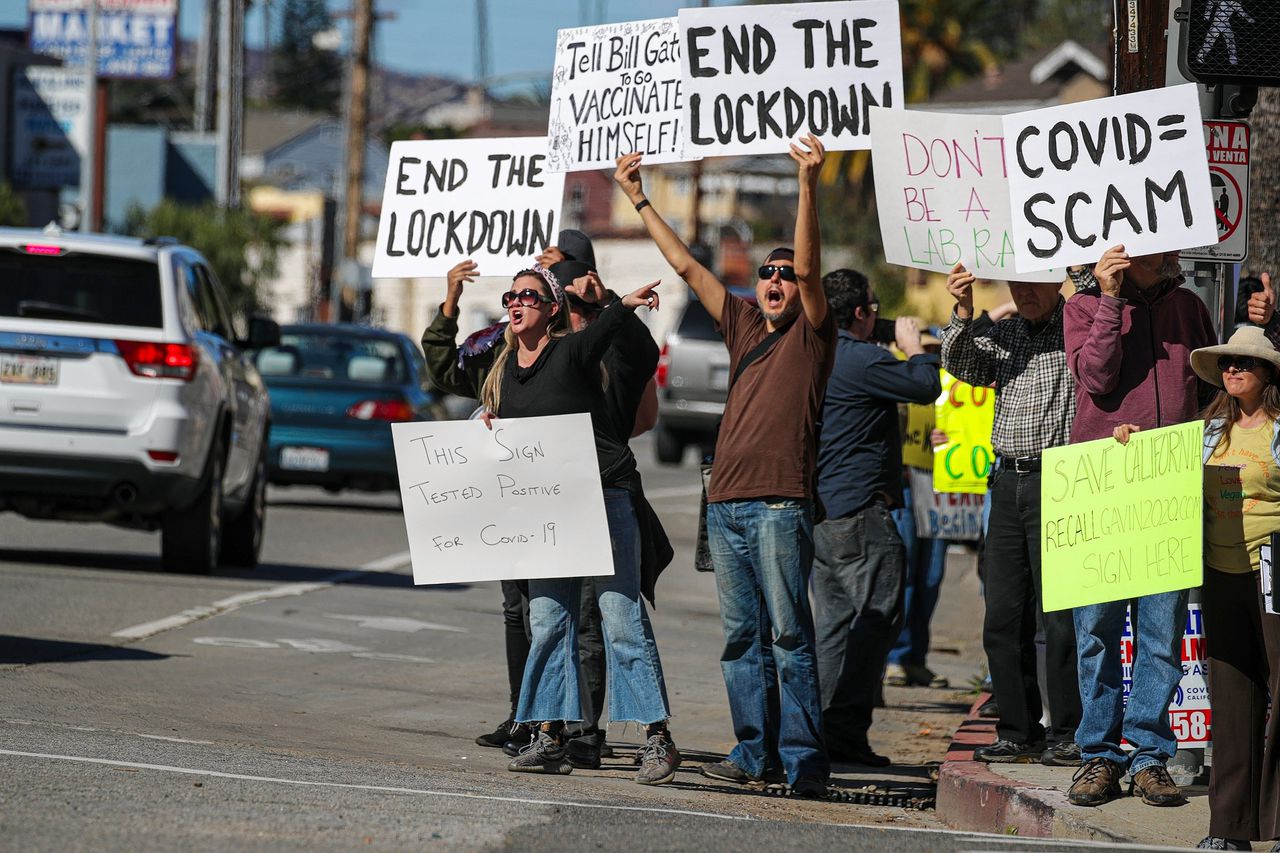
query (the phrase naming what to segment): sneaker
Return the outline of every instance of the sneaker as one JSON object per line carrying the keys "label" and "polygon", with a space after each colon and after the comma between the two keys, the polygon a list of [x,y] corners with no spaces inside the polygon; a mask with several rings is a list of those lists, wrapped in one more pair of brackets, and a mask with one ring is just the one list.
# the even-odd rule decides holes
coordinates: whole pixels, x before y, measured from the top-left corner
{"label": "sneaker", "polygon": [[1080,806],[1098,806],[1120,795],[1120,787],[1119,782],[1122,771],[1120,765],[1110,759],[1099,757],[1085,761],[1079,770],[1073,775],[1073,783],[1068,792],[1068,799],[1072,804]]}
{"label": "sneaker", "polygon": [[491,733],[482,734],[475,739],[475,743],[480,746],[495,748],[501,748],[506,742],[512,738],[513,729],[517,725],[513,719],[509,719],[502,723]]}
{"label": "sneaker", "polygon": [[514,725],[510,731],[506,740],[502,745],[503,752],[513,758],[519,755],[522,749],[534,739],[537,727],[528,723],[520,723]]}
{"label": "sneaker", "polygon": [[908,679],[905,669],[902,665],[894,663],[888,663],[885,669],[884,683],[889,686],[902,687],[908,685]]}
{"label": "sneaker", "polygon": [[526,746],[522,748],[517,756],[509,765],[509,771],[518,772],[570,774],[574,768],[566,759],[566,747],[554,736],[548,732],[539,730],[535,738]]}
{"label": "sneaker", "polygon": [[1073,741],[1062,741],[1049,746],[1040,757],[1040,763],[1047,766],[1080,766],[1082,762],[1082,753],[1078,744]]}
{"label": "sneaker", "polygon": [[1019,743],[1004,739],[998,739],[992,744],[975,749],[973,753],[973,760],[988,763],[1035,763],[1041,759],[1041,754],[1046,750],[1044,741],[1029,743]]}
{"label": "sneaker", "polygon": [[892,763],[890,758],[875,753],[867,743],[859,743],[851,744],[847,742],[842,743],[828,737],[827,742],[828,757],[831,761],[862,766],[879,768],[888,766]]}
{"label": "sneaker", "polygon": [[949,680],[936,674],[926,666],[910,664],[904,667],[906,679],[906,683],[910,686],[920,686],[942,689],[950,687]]}
{"label": "sneaker", "polygon": [[569,763],[580,769],[600,769],[603,749],[604,733],[599,731],[592,731],[570,739],[566,745],[566,757]]}
{"label": "sneaker", "polygon": [[828,786],[822,781],[814,777],[801,777],[791,787],[792,796],[811,799],[827,799],[829,795]]}
{"label": "sneaker", "polygon": [[670,781],[674,778],[676,769],[680,766],[681,756],[668,731],[664,730],[649,736],[641,751],[641,764],[634,780],[640,785],[659,785]]}
{"label": "sneaker", "polygon": [[[1197,845],[1195,849],[1203,849],[1225,851],[1250,851],[1252,847],[1249,841],[1213,836],[1207,836]],[[1280,842],[1272,850],[1280,850]]]}
{"label": "sneaker", "polygon": [[1155,806],[1176,806],[1185,804],[1187,801],[1180,788],[1172,779],[1164,765],[1154,764],[1142,769],[1131,777],[1129,789],[1130,795],[1140,795],[1144,803]]}
{"label": "sneaker", "polygon": [[712,779],[745,785],[762,781],[761,777],[751,775],[730,760],[726,759],[722,761],[702,765],[700,771],[702,775]]}

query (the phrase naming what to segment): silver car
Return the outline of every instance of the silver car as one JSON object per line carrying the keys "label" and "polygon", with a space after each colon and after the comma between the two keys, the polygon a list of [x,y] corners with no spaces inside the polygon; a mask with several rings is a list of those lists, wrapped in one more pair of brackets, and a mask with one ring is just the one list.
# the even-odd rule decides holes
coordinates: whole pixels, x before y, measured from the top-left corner
{"label": "silver car", "polygon": [[658,387],[659,415],[655,433],[656,460],[668,464],[680,464],[688,446],[693,445],[704,455],[713,452],[718,425],[723,414],[729,383],[729,356],[724,340],[704,306],[691,295],[683,314],[662,349],[656,377]]}

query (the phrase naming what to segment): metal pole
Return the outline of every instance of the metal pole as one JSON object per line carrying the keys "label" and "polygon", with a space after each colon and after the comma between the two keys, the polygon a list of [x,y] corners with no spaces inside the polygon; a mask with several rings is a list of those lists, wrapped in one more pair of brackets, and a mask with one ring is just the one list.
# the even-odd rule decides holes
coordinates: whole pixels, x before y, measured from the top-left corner
{"label": "metal pole", "polygon": [[81,161],[79,197],[81,231],[90,231],[93,227],[94,190],[96,183],[95,167],[98,153],[98,135],[96,131],[98,123],[98,0],[87,0],[87,28],[88,32],[85,56],[85,79],[87,90],[86,123],[89,130],[89,149]]}
{"label": "metal pole", "polygon": [[224,0],[220,5],[218,48],[218,97],[217,146],[218,150],[216,200],[220,207],[238,207],[240,202],[238,169],[242,137],[243,93],[243,16],[244,0]]}

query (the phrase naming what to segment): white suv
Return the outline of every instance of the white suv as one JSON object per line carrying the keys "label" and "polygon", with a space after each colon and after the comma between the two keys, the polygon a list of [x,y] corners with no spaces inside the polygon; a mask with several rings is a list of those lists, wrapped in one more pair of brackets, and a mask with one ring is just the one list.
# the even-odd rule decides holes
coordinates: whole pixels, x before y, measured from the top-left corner
{"label": "white suv", "polygon": [[148,240],[61,232],[51,227],[43,231],[0,228],[0,508],[32,518],[104,522],[162,532],[162,562],[165,570],[207,573],[219,564],[256,565],[265,521],[265,451],[270,407],[265,385],[243,351],[279,344],[279,327],[268,319],[252,318],[247,340],[236,337],[226,297],[202,255],[170,238]]}

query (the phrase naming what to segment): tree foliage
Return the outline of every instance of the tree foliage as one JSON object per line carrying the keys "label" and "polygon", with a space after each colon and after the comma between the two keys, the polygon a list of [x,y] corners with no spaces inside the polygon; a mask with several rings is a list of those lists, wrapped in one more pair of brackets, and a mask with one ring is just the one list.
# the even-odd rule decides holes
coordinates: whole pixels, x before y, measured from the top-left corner
{"label": "tree foliage", "polygon": [[280,222],[245,209],[235,210],[218,208],[212,204],[189,206],[166,200],[147,212],[135,204],[126,215],[125,232],[140,237],[172,236],[203,254],[231,301],[234,313],[245,316],[265,308],[264,285],[278,273],[278,253],[284,242]]}
{"label": "tree foliage", "polygon": [[280,30],[275,47],[272,69],[276,103],[281,106],[293,107],[309,111],[336,114],[342,87],[343,71],[341,59],[338,54],[317,47],[314,42],[315,36],[331,28],[332,22],[323,0],[284,0],[280,18]]}
{"label": "tree foliage", "polygon": [[26,205],[22,198],[17,194],[7,182],[0,182],[0,226],[24,227],[28,225]]}

